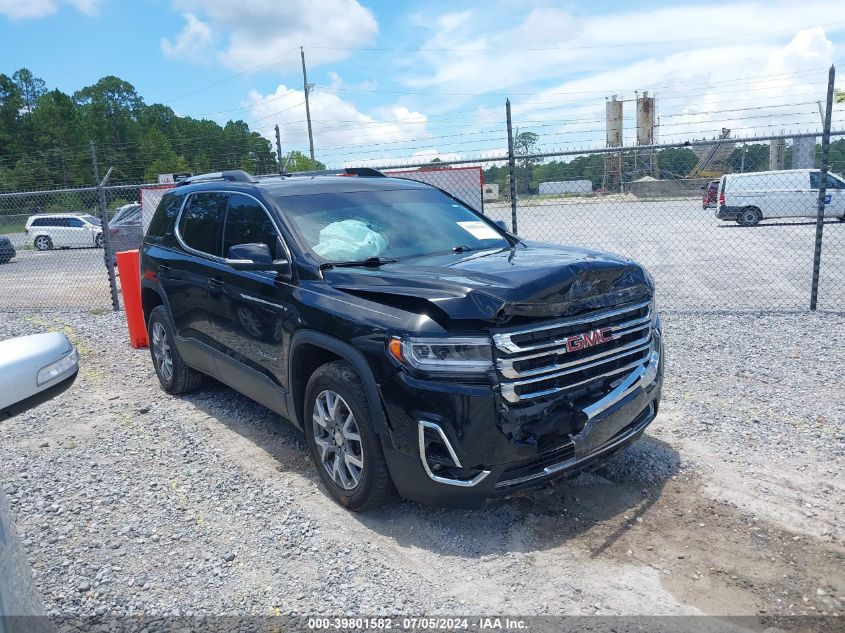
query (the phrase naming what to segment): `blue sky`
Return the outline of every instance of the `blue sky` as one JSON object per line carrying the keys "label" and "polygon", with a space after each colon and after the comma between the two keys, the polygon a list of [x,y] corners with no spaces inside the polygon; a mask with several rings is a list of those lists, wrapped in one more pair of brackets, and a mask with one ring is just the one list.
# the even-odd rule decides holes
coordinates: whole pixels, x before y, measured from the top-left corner
{"label": "blue sky", "polygon": [[[694,3],[593,1],[373,2],[350,0],[131,0],[0,0],[1,73],[26,66],[52,86],[70,93],[110,73],[131,82],[148,103],[163,102],[181,114],[218,120],[244,119],[269,137],[278,122],[286,149],[307,148],[299,51],[304,45],[313,84],[312,113],[317,154],[330,164],[415,158],[493,156],[504,147],[504,99],[511,97],[516,127],[540,133],[542,150],[569,149],[604,145],[604,99],[613,94],[632,100],[635,90],[648,90],[657,96],[660,141],[708,137],[729,126],[736,136],[811,129],[818,126],[817,100],[823,98],[828,65],[842,59],[845,19],[839,1]],[[626,104],[626,140],[633,136],[633,104]],[[820,16],[839,16],[843,21],[822,23]]]}

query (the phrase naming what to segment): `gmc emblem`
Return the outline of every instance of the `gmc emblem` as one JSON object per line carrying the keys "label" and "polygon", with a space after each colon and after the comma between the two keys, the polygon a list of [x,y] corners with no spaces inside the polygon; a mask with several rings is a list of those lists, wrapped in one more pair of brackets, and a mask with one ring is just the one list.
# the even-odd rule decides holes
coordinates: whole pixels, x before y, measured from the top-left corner
{"label": "gmc emblem", "polygon": [[571,352],[589,348],[594,346],[612,341],[614,337],[612,333],[612,328],[607,327],[597,329],[581,334],[570,336],[565,339],[566,351]]}

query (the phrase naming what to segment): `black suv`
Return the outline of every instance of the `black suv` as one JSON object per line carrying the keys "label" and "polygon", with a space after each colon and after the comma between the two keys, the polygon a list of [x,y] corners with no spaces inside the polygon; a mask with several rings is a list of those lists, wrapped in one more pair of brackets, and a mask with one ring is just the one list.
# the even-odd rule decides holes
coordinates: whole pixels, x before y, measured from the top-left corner
{"label": "black suv", "polygon": [[523,240],[442,190],[363,169],[346,178],[338,175],[254,178],[239,170],[196,177],[166,193],[153,217],[141,249],[142,300],[154,366],[164,390],[174,395],[198,387],[204,375],[212,376],[284,416],[304,431],[313,461],[331,496],[351,510],[379,507],[397,493],[427,504],[473,506],[599,463],[641,434],[657,413],[662,382],[662,343],[651,275],[629,259],[580,248],[549,245]]}

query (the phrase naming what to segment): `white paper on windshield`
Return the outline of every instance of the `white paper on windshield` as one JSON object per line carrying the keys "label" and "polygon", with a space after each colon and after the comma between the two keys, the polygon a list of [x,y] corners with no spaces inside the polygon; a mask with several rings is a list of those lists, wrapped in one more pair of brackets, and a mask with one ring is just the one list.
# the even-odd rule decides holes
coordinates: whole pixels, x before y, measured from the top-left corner
{"label": "white paper on windshield", "polygon": [[499,239],[502,237],[495,230],[483,222],[481,221],[466,221],[464,222],[457,222],[458,225],[477,239],[481,240],[488,239]]}

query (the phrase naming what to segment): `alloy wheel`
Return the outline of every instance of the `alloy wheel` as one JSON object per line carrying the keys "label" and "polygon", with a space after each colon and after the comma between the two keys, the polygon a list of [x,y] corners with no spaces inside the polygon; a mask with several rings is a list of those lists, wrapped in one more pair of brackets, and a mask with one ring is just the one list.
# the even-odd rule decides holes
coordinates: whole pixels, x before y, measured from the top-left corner
{"label": "alloy wheel", "polygon": [[173,364],[171,348],[167,338],[166,330],[161,322],[157,321],[153,324],[152,333],[152,348],[156,366],[164,380],[169,383],[173,378]]}
{"label": "alloy wheel", "polygon": [[320,461],[333,481],[344,490],[352,490],[360,484],[364,466],[363,445],[355,417],[346,401],[334,390],[325,390],[318,394],[314,406],[312,421],[314,439],[318,449]]}

